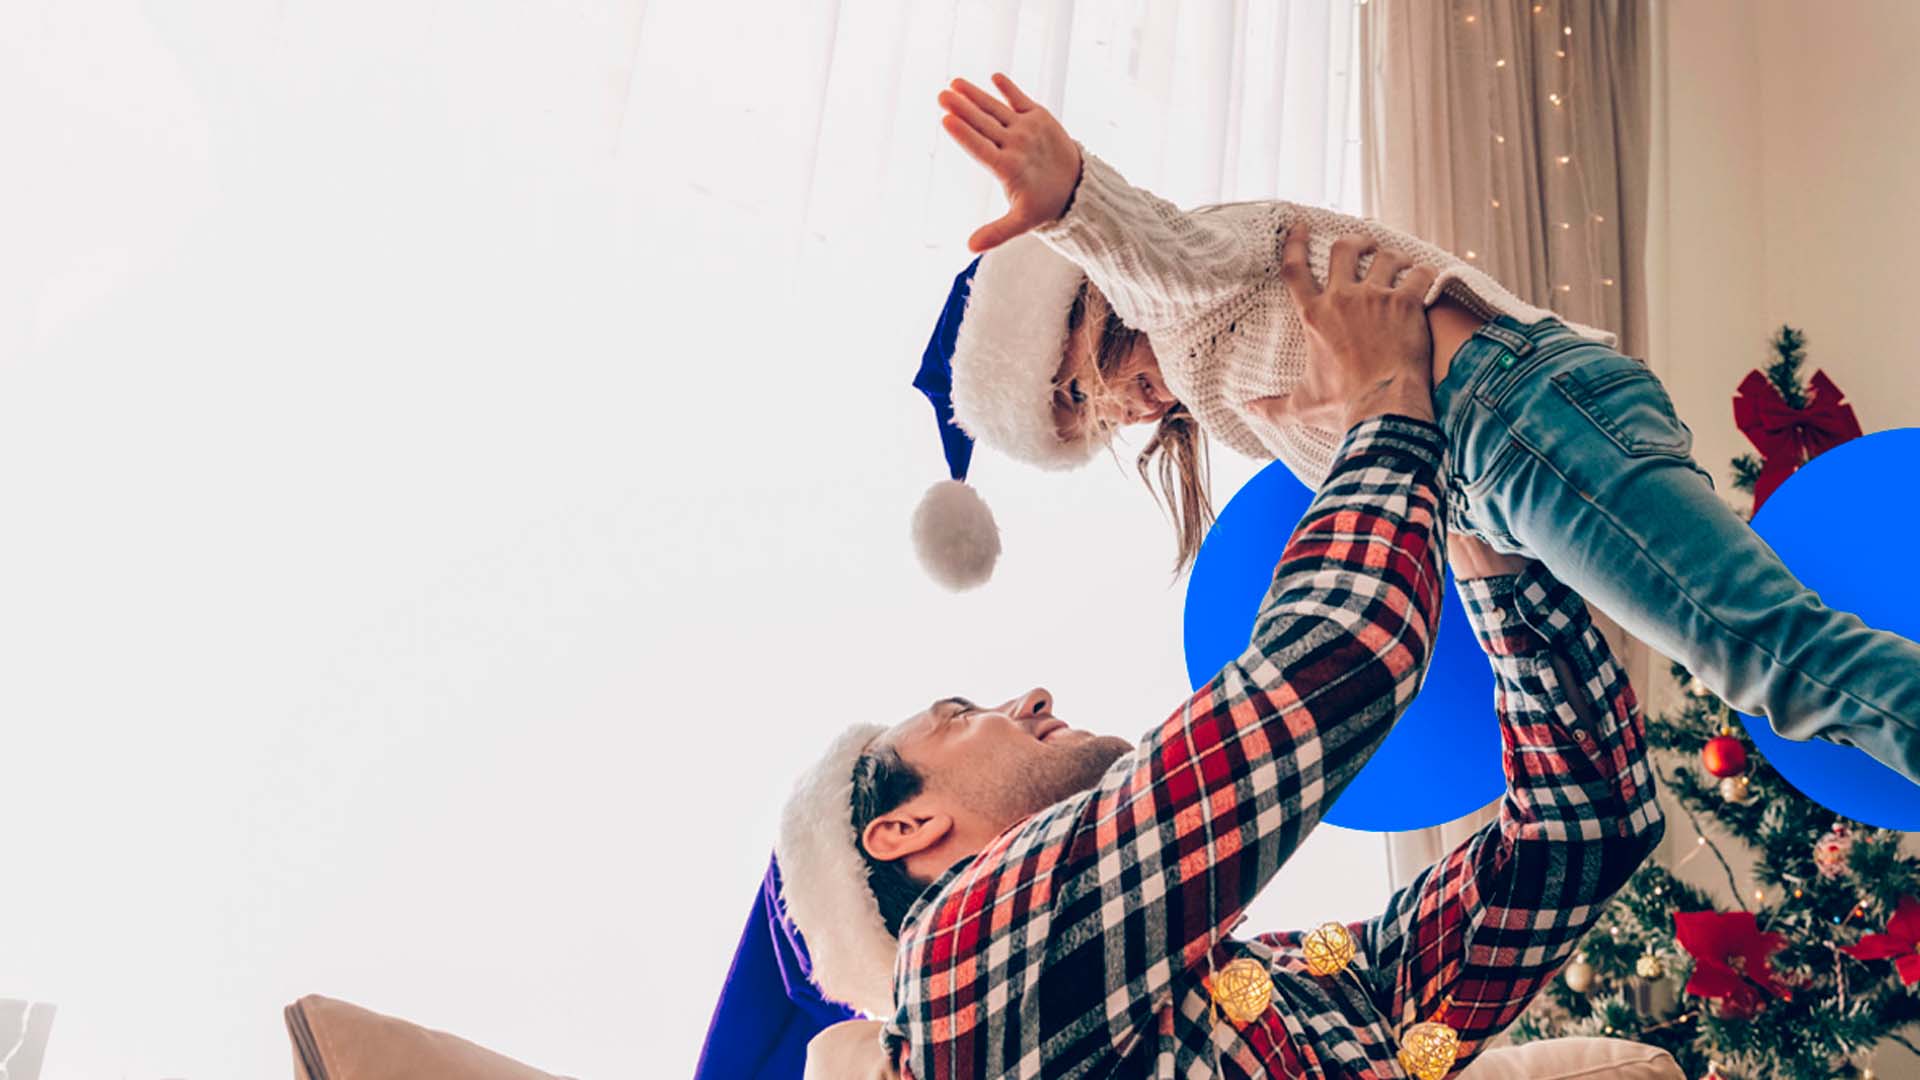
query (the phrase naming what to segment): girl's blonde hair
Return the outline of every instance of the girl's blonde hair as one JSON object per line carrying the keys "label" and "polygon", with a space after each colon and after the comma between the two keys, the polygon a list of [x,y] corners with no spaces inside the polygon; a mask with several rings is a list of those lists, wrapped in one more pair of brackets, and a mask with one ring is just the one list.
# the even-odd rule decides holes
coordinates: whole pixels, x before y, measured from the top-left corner
{"label": "girl's blonde hair", "polygon": [[[1215,517],[1210,498],[1210,476],[1207,443],[1195,417],[1183,403],[1176,403],[1163,415],[1135,463],[1142,480],[1174,524],[1177,555],[1173,570],[1176,577],[1190,568]],[[1112,373],[1137,345],[1143,332],[1126,326],[1090,282],[1084,282],[1069,311],[1068,340],[1087,329],[1088,315],[1103,312],[1095,345],[1095,367],[1102,379]]]}

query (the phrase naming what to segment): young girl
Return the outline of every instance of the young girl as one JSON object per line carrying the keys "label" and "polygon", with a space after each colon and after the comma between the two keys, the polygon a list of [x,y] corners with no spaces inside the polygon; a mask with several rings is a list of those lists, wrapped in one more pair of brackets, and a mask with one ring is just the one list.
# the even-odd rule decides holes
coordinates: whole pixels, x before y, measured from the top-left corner
{"label": "young girl", "polygon": [[1193,446],[1191,423],[1248,456],[1282,459],[1303,482],[1317,489],[1343,433],[1290,396],[1305,376],[1308,341],[1291,292],[1300,274],[1367,273],[1371,248],[1398,250],[1387,277],[1412,264],[1439,271],[1428,296],[1437,419],[1450,438],[1449,505],[1453,524],[1504,552],[1531,556],[1649,645],[1676,659],[1737,709],[1766,716],[1782,736],[1855,745],[1912,780],[1920,780],[1920,646],[1826,607],[1718,497],[1691,455],[1691,434],[1646,366],[1613,350],[1611,335],[1566,323],[1521,301],[1480,271],[1431,245],[1370,222],[1282,202],[1253,202],[1187,212],[1128,184],[1004,76],[994,76],[1001,98],[959,79],[940,96],[947,133],[1002,181],[1011,209],[969,240],[984,255],[955,288],[950,394],[956,424],[1011,456],[1056,469],[1086,462],[1122,423],[1156,421],[1161,425],[1140,464],[1144,477],[1155,455],[1178,528],[1181,565],[1191,561],[1206,527],[1204,456]]}

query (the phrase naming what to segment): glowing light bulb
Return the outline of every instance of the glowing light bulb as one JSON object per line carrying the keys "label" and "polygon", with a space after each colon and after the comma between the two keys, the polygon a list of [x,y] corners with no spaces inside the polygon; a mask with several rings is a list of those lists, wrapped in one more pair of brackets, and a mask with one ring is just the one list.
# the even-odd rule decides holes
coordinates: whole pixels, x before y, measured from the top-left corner
{"label": "glowing light bulb", "polygon": [[1507,64],[1507,60],[1503,58],[1497,60],[1495,66],[1497,68],[1504,68]]}
{"label": "glowing light bulb", "polygon": [[1602,278],[1602,285],[1610,287],[1615,285],[1615,279],[1610,277]]}
{"label": "glowing light bulb", "polygon": [[1495,141],[1500,144],[1504,144],[1506,140],[1503,134],[1496,133],[1494,136]]}
{"label": "glowing light bulb", "polygon": [[1595,213],[1594,217],[1595,223],[1602,223],[1606,220],[1604,215]]}
{"label": "glowing light bulb", "polygon": [[1469,260],[1473,260],[1477,258],[1477,254],[1474,250],[1469,250],[1464,253],[1464,257]]}
{"label": "glowing light bulb", "polygon": [[1477,21],[1477,15],[1473,14],[1469,14],[1464,17],[1464,21],[1470,24]]}
{"label": "glowing light bulb", "polygon": [[1568,293],[1572,291],[1572,286],[1569,284],[1562,284],[1558,286],[1559,292]]}
{"label": "glowing light bulb", "polygon": [[1570,163],[1571,159],[1569,155],[1561,155],[1556,158],[1558,164],[1565,166]]}
{"label": "glowing light bulb", "polygon": [[1570,230],[1571,226],[1569,222],[1559,222],[1557,226],[1563,230]]}
{"label": "glowing light bulb", "polygon": [[1498,208],[1501,206],[1501,202],[1496,198],[1491,200],[1491,204],[1493,208]]}
{"label": "glowing light bulb", "polygon": [[1563,27],[1563,32],[1564,36],[1570,36],[1573,32],[1572,28],[1568,26]]}
{"label": "glowing light bulb", "polygon": [[1561,95],[1556,92],[1553,92],[1548,95],[1550,101],[1554,106],[1558,107],[1562,105],[1562,100]]}

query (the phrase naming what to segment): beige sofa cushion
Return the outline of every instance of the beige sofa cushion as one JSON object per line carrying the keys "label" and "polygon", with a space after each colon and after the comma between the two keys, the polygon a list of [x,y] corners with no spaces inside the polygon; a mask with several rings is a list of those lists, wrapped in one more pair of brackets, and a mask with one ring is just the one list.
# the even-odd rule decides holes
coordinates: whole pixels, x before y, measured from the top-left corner
{"label": "beige sofa cushion", "polygon": [[1488,1050],[1458,1075],[1458,1080],[1574,1080],[1578,1078],[1616,1078],[1620,1080],[1685,1080],[1682,1070],[1668,1053],[1658,1048],[1624,1040],[1601,1038],[1559,1038]]}
{"label": "beige sofa cushion", "polygon": [[553,1075],[530,1067],[452,1035],[422,1027],[323,996],[309,994],[286,1008],[285,1019],[293,1046],[295,1080],[416,1080],[427,1077],[460,1077],[475,1080],[561,1080]]}
{"label": "beige sofa cushion", "polygon": [[[1569,1080],[1606,1077],[1621,1080],[1686,1080],[1678,1066],[1664,1050],[1622,1040],[1595,1038],[1566,1038],[1488,1050],[1457,1076],[1457,1080]],[[857,1020],[834,1024],[810,1041],[804,1080],[896,1080],[879,1042],[880,1022]]]}

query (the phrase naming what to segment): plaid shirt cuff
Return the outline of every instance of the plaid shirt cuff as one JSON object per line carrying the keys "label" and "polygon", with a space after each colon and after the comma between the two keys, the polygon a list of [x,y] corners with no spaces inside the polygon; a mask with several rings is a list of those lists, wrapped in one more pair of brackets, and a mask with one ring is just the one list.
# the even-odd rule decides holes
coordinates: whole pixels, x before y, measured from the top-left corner
{"label": "plaid shirt cuff", "polygon": [[1455,581],[1482,648],[1493,656],[1523,656],[1551,651],[1563,651],[1580,640],[1591,619],[1584,601],[1537,562],[1516,574]]}
{"label": "plaid shirt cuff", "polygon": [[1433,472],[1419,472],[1423,476],[1436,474],[1447,446],[1444,432],[1432,422],[1393,414],[1385,414],[1357,423],[1346,435],[1334,458],[1336,463],[1365,458],[1398,458],[1426,467]]}

